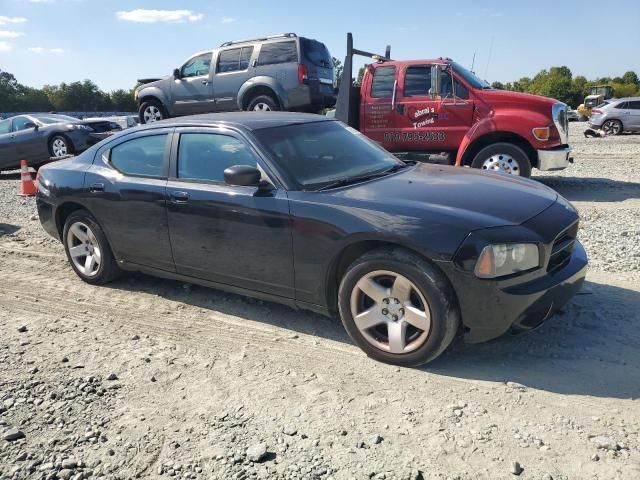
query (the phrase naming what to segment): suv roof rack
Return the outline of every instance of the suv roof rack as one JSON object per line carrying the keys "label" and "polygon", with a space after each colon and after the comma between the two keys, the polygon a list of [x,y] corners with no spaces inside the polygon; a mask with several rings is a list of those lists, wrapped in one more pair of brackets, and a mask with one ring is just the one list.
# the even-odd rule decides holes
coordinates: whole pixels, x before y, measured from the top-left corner
{"label": "suv roof rack", "polygon": [[236,44],[247,43],[251,42],[264,41],[279,38],[295,38],[298,36],[294,33],[281,33],[283,34],[278,34],[261,37],[247,39],[237,40],[225,42],[219,46],[224,47]]}

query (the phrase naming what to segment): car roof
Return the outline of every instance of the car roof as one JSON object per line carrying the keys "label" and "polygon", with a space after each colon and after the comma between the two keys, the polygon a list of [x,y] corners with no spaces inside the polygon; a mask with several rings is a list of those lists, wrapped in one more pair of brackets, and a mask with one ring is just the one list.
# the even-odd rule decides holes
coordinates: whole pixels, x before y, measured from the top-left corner
{"label": "car roof", "polygon": [[305,113],[283,112],[230,112],[228,113],[218,113],[195,115],[174,118],[160,121],[138,127],[138,131],[146,128],[180,126],[217,126],[226,125],[247,130],[255,130],[299,124],[327,121],[336,121],[321,115]]}

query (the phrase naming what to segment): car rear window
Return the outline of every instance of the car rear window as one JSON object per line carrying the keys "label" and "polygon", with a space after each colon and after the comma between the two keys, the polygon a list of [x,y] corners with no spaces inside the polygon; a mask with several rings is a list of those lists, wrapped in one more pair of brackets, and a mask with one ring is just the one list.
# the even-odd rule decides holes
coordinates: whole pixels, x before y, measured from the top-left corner
{"label": "car rear window", "polygon": [[392,97],[395,78],[396,66],[387,66],[385,67],[379,67],[374,70],[371,92],[371,97],[376,98]]}
{"label": "car rear window", "polygon": [[261,46],[258,61],[258,65],[264,65],[297,62],[298,60],[296,41],[285,41],[287,42],[266,43]]}
{"label": "car rear window", "polygon": [[160,177],[164,176],[164,164],[165,150],[167,139],[167,134],[157,134],[133,139],[117,145],[111,149],[110,161],[113,166],[120,171],[126,174],[154,177]]}
{"label": "car rear window", "polygon": [[621,102],[613,106],[613,108],[618,109],[624,109],[628,108],[628,102],[624,101],[625,102]]}
{"label": "car rear window", "polygon": [[301,38],[300,41],[304,59],[309,62],[317,66],[327,68],[333,68],[333,62],[330,53],[324,44],[315,40],[305,38]]}

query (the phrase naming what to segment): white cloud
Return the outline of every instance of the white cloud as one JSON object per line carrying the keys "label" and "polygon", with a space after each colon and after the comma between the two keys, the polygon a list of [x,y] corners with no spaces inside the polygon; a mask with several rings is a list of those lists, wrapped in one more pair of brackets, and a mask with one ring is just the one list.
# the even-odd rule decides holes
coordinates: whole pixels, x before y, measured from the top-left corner
{"label": "white cloud", "polygon": [[489,14],[489,17],[502,17],[503,15],[503,13],[501,12],[497,12]]}
{"label": "white cloud", "polygon": [[194,12],[190,10],[163,10],[137,9],[136,10],[126,11],[119,11],[115,13],[119,20],[141,23],[156,23],[160,22],[167,23],[181,23],[189,21],[190,22],[201,20],[203,18],[203,14]]}
{"label": "white cloud", "polygon": [[52,53],[57,53],[55,54],[64,53],[64,50],[61,48],[53,48],[49,50]]}
{"label": "white cloud", "polygon": [[30,52],[39,54],[45,52],[46,49],[42,47],[31,47],[27,49]]}
{"label": "white cloud", "polygon": [[12,31],[0,30],[0,38],[16,38],[24,35],[23,33],[19,32]]}
{"label": "white cloud", "polygon": [[233,23],[237,21],[237,19],[232,17],[222,17],[220,20],[220,22],[224,24],[228,24]]}
{"label": "white cloud", "polygon": [[27,21],[27,19],[23,17],[13,17],[1,16],[0,14],[0,25],[13,24],[23,23]]}
{"label": "white cloud", "polygon": [[12,50],[12,46],[8,43],[4,41],[0,41],[0,52],[7,52]]}
{"label": "white cloud", "polygon": [[46,48],[38,46],[36,47],[31,47],[27,49],[29,52],[38,54],[47,53],[52,53],[57,54],[64,53],[64,50],[61,48]]}

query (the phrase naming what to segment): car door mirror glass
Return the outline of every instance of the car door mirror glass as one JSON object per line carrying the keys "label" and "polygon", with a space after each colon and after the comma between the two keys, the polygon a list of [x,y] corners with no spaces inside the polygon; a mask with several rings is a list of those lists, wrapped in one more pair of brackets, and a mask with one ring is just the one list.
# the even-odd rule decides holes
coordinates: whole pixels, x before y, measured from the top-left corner
{"label": "car door mirror glass", "polygon": [[38,128],[39,128],[37,124],[33,122],[29,122],[24,124],[24,129],[31,129],[38,130]]}
{"label": "car door mirror glass", "polygon": [[173,71],[173,78],[177,80],[181,78],[181,76],[180,69],[176,68]]}
{"label": "car door mirror glass", "polygon": [[230,166],[224,170],[224,179],[226,184],[238,186],[260,186],[261,180],[261,172],[254,166],[242,165]]}

